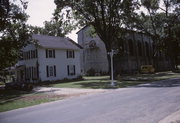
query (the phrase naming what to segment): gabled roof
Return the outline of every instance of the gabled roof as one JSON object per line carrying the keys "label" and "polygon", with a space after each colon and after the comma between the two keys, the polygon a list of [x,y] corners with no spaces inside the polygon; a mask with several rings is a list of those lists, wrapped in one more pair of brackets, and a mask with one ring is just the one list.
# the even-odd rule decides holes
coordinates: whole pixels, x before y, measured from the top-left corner
{"label": "gabled roof", "polygon": [[32,37],[33,39],[38,41],[37,44],[42,47],[45,48],[64,49],[69,49],[78,50],[81,48],[77,46],[75,42],[72,42],[72,40],[68,38],[62,37],[51,36],[45,35],[41,35],[33,34]]}

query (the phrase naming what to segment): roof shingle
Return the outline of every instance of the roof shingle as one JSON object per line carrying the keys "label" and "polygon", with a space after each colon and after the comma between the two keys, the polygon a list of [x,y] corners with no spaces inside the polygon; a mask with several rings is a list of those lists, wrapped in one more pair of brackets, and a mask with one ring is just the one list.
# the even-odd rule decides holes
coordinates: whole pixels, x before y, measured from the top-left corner
{"label": "roof shingle", "polygon": [[49,36],[45,35],[41,35],[33,34],[32,37],[33,39],[37,40],[39,45],[45,48],[49,48],[62,49],[68,49],[79,50],[80,48],[76,45],[70,41],[70,39],[62,37]]}

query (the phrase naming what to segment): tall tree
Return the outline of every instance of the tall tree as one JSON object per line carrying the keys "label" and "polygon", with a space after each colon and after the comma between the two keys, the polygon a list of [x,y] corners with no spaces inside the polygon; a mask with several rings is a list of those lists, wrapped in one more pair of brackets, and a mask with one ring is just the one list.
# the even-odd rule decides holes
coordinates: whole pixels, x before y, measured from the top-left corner
{"label": "tall tree", "polygon": [[140,7],[144,6],[143,7],[148,11],[141,11],[141,12],[138,19],[136,20],[136,24],[137,24],[135,28],[151,36],[153,40],[153,55],[154,61],[155,63],[155,58],[158,52],[163,50],[167,54],[168,54],[171,59],[172,66],[172,70],[174,67],[174,61],[177,56],[176,52],[178,51],[172,50],[175,48],[176,50],[179,48],[174,45],[179,46],[176,44],[179,44],[177,40],[178,35],[177,34],[173,28],[176,28],[179,22],[179,15],[177,10],[179,10],[180,4],[178,1],[174,0],[141,0],[141,2],[139,2]]}
{"label": "tall tree", "polygon": [[[132,17],[133,19],[135,15],[134,10],[137,7],[136,0],[55,0],[55,4],[57,5],[57,12],[62,13],[66,13],[65,19],[71,18],[70,19],[70,20],[75,19],[80,26],[87,25],[91,25],[94,27],[95,31],[104,43],[106,48],[107,52],[110,52],[112,48],[113,49],[117,49],[117,47],[116,43],[123,40],[121,40],[123,36],[125,30],[121,28],[130,28],[128,23],[131,23]],[[109,69],[110,67],[110,57],[108,54],[107,59],[108,57]]]}
{"label": "tall tree", "polygon": [[1,0],[0,7],[0,49],[0,70],[5,69],[3,68],[9,67],[15,64],[17,61],[20,55],[20,49],[27,44],[30,40],[30,35],[29,31],[26,27],[25,21],[26,22],[28,17],[25,12],[24,10],[27,8],[27,2],[21,0],[21,7],[12,2],[8,0]]}
{"label": "tall tree", "polygon": [[[49,21],[45,21],[43,27],[31,26],[29,26],[30,29],[32,33],[36,34],[40,34],[52,36],[58,36],[63,37],[69,33],[74,29],[76,25],[74,23],[70,23],[65,20],[62,19],[62,16],[64,15],[60,15],[59,17],[58,15],[58,18],[55,16],[55,18],[53,18]],[[55,10],[54,15],[56,15],[57,15],[56,11]]]}
{"label": "tall tree", "polygon": [[[121,30],[122,32],[121,27],[126,28],[131,19],[134,15],[133,11],[134,11],[136,4],[136,2],[132,0],[74,0],[70,1],[60,0],[55,0],[55,2],[57,6],[57,11],[62,12],[66,10],[67,15],[66,18],[73,15],[73,16],[78,22],[81,25],[85,24],[86,25],[92,25],[95,29],[96,32],[105,44],[107,51],[110,51],[113,47],[114,42],[115,42],[120,38]],[[69,10],[72,10],[72,14],[70,14]]]}

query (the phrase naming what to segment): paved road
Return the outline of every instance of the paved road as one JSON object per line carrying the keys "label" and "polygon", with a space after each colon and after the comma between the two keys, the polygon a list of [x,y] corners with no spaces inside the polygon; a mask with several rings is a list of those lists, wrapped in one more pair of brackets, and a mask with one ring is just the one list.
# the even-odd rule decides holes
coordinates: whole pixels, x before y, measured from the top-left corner
{"label": "paved road", "polygon": [[176,78],[178,79],[173,79],[150,84],[143,85],[135,87],[120,89],[113,90],[108,92],[72,98],[40,105],[11,111],[2,113],[0,113],[0,123],[156,123],[160,120],[169,115],[179,110],[180,108],[180,78]]}

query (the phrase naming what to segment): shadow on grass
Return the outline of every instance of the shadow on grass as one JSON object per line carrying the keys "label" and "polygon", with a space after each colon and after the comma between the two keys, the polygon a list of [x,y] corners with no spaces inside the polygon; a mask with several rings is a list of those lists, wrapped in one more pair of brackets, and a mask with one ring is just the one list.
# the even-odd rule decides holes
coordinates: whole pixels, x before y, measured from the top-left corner
{"label": "shadow on grass", "polygon": [[21,96],[25,94],[29,94],[32,92],[23,91],[15,90],[11,90],[1,89],[0,92],[0,102],[2,100],[6,100],[16,98]]}
{"label": "shadow on grass", "polygon": [[78,82],[80,83],[75,83],[81,86],[82,88],[86,88],[99,89],[106,89],[113,88],[110,86],[110,82]]}
{"label": "shadow on grass", "polygon": [[157,81],[151,83],[139,85],[135,87],[157,87],[155,88],[162,87],[160,88],[164,87],[162,88],[169,87],[176,87],[180,86],[180,78],[172,78],[174,79],[169,79]]}
{"label": "shadow on grass", "polygon": [[111,81],[109,80],[110,81],[106,80],[108,81],[103,81],[89,82],[83,82],[73,83],[79,85],[83,88],[87,88],[98,89],[113,89],[122,88],[130,86],[134,86],[140,84],[148,83],[148,81],[128,81],[118,82],[120,81],[115,82],[115,86],[113,88],[111,85]]}
{"label": "shadow on grass", "polygon": [[94,82],[90,81],[86,81],[75,83],[74,84],[81,86],[83,88],[101,89],[114,89],[118,88],[133,87],[175,87],[180,86],[180,78],[172,78],[174,79],[170,79],[155,81],[153,82],[148,80],[146,81],[118,81],[116,82],[114,87],[111,86],[111,84],[110,80],[92,81]]}

